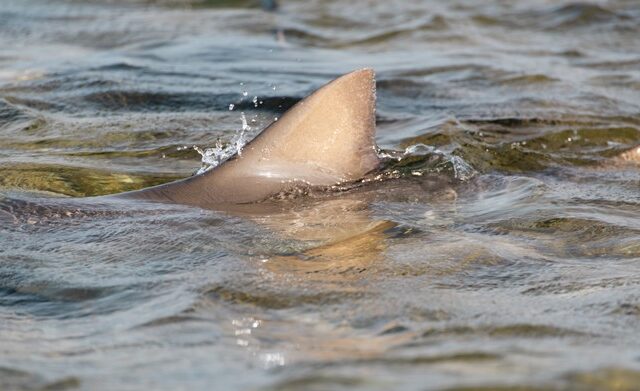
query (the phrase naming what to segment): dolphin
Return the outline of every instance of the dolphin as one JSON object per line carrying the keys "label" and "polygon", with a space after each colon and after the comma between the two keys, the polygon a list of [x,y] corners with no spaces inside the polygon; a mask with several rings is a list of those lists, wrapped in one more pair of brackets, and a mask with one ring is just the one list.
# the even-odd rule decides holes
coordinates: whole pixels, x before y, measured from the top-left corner
{"label": "dolphin", "polygon": [[320,88],[288,110],[282,117],[268,126],[241,150],[222,164],[207,172],[185,179],[141,190],[110,196],[122,199],[134,199],[182,204],[209,209],[217,209],[227,205],[253,203],[298,186],[329,186],[357,180],[381,166],[375,139],[375,110],[376,90],[374,72],[370,69],[360,69],[339,77]]}

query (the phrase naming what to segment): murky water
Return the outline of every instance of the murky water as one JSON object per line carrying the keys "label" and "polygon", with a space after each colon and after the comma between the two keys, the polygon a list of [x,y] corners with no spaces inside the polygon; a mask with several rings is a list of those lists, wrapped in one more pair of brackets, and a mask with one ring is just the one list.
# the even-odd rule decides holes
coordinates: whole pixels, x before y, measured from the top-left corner
{"label": "murky water", "polygon": [[[273,390],[368,389],[635,390],[640,388],[640,42],[640,8],[636,1],[567,2],[563,1],[280,1],[278,10],[266,12],[258,1],[88,1],[0,0],[0,329],[0,389],[172,390],[176,389]],[[389,157],[379,179],[342,192],[319,192],[248,211],[219,212],[174,205],[99,202],[77,198],[136,189],[190,175],[202,167],[196,150],[235,142],[245,114],[251,136],[304,96],[336,75],[364,66],[376,68],[378,83],[378,143]]]}

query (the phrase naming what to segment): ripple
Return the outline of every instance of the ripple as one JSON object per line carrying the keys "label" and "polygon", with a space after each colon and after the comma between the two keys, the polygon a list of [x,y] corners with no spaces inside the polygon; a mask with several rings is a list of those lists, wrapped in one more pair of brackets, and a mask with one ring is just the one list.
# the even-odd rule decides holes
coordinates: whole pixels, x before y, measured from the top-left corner
{"label": "ripple", "polygon": [[509,385],[497,385],[465,387],[454,387],[445,389],[449,391],[549,391],[578,389],[612,391],[631,391],[635,389],[635,386],[640,379],[640,373],[630,369],[612,367],[614,368],[602,368],[597,370],[585,372],[579,372],[565,376],[551,383],[547,386],[543,385],[537,386],[527,384]]}
{"label": "ripple", "polygon": [[548,30],[563,31],[579,28],[591,27],[601,25],[612,28],[618,23],[629,21],[631,17],[625,13],[617,12],[602,5],[586,3],[570,3],[558,6],[552,6],[537,8],[522,9],[515,12],[507,13],[503,14],[498,17],[492,15],[482,14],[473,16],[474,21],[480,25],[491,26],[501,26],[513,28],[517,28],[536,29],[540,28]]}
{"label": "ripple", "polygon": [[157,185],[179,179],[175,176],[122,174],[114,173],[109,170],[92,169],[48,164],[13,164],[0,167],[0,186],[10,189],[36,190],[71,196],[90,196],[112,194]]}
{"label": "ripple", "polygon": [[81,384],[79,379],[75,377],[68,377],[54,381],[47,381],[41,376],[32,373],[10,368],[6,368],[0,367],[0,387],[4,390],[66,390],[77,389]]}
{"label": "ripple", "polygon": [[530,324],[510,324],[512,325],[494,326],[472,327],[461,326],[459,327],[449,327],[442,329],[431,329],[422,333],[421,337],[426,339],[435,338],[440,338],[446,335],[453,335],[465,337],[484,335],[500,338],[553,338],[574,337],[587,336],[583,332],[555,327],[554,326]]}
{"label": "ripple", "polygon": [[355,291],[345,290],[330,292],[308,293],[283,292],[273,293],[263,291],[257,292],[244,289],[240,290],[227,286],[220,285],[206,288],[202,293],[204,300],[203,304],[207,302],[221,302],[231,305],[248,305],[266,309],[284,309],[307,305],[317,306],[322,305],[328,305],[346,300],[353,300],[362,296],[362,293]]}

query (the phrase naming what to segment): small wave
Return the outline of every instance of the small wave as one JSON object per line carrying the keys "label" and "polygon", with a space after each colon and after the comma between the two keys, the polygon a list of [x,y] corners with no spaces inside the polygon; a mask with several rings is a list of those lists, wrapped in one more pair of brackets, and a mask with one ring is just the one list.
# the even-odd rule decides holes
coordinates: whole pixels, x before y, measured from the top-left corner
{"label": "small wave", "polygon": [[224,104],[220,103],[216,105],[215,102],[229,101],[230,96],[225,95],[212,97],[208,94],[188,93],[169,93],[131,90],[111,90],[109,91],[93,92],[74,99],[70,99],[70,104],[90,104],[104,110],[115,111],[119,110],[126,111],[161,111],[168,110],[177,111],[189,109],[190,110],[198,109],[202,110],[214,107],[224,107]]}
{"label": "small wave", "polygon": [[556,8],[545,14],[551,17],[550,24],[554,28],[578,26],[587,25],[597,23],[617,20],[622,17],[614,12],[600,5],[585,3],[572,3]]}
{"label": "small wave", "polygon": [[505,85],[517,86],[518,87],[534,85],[542,84],[546,85],[552,83],[558,82],[559,80],[555,78],[547,76],[543,74],[526,74],[524,75],[516,76],[512,76],[501,79],[500,82]]}
{"label": "small wave", "polygon": [[[444,15],[429,15],[429,16],[413,20],[409,20],[400,25],[380,26],[355,26],[353,22],[347,24],[341,29],[336,29],[335,24],[328,30],[324,25],[325,21],[306,21],[302,24],[298,21],[290,21],[288,26],[284,27],[280,32],[285,40],[294,42],[304,45],[311,45],[323,47],[338,48],[381,45],[396,41],[400,41],[404,38],[410,37],[414,40],[434,40],[450,29],[450,23]],[[454,36],[446,35],[446,39],[453,40]],[[457,34],[455,38],[464,39],[466,38]]]}
{"label": "small wave", "polygon": [[[76,88],[89,91],[63,100],[66,105],[47,103],[57,110],[74,111],[79,109],[90,108],[107,111],[140,112],[164,112],[169,110],[173,112],[196,111],[226,111],[229,107],[229,102],[232,102],[234,110],[261,111],[279,113],[285,111],[298,102],[301,98],[286,96],[272,96],[256,97],[256,101],[242,97],[238,99],[237,93],[223,92],[214,94],[203,92],[189,92],[173,91],[163,92],[128,89],[112,89],[96,91],[100,86],[85,84],[74,87]],[[108,87],[110,82],[104,80],[95,82],[105,83]]]}
{"label": "small wave", "polygon": [[7,390],[68,390],[77,389],[80,385],[80,380],[75,377],[68,377],[62,378],[56,381],[47,381],[43,376],[30,372],[23,371],[18,369],[4,367],[0,367],[0,389]]}
{"label": "small wave", "polygon": [[175,176],[157,175],[137,175],[121,174],[102,169],[97,169],[75,166],[52,164],[28,163],[16,163],[3,166],[0,170],[0,187],[7,189],[38,190],[77,197],[109,194],[132,190],[161,184],[179,178]]}
{"label": "small wave", "polygon": [[571,3],[559,6],[553,5],[549,7],[528,9],[518,11],[501,15],[494,15],[480,14],[472,17],[477,24],[487,26],[502,26],[512,28],[528,28],[549,30],[552,31],[586,27],[597,25],[609,24],[613,28],[620,28],[620,22],[625,22],[631,18],[623,13],[619,13],[601,5],[585,3],[579,3]]}
{"label": "small wave", "polygon": [[550,167],[585,166],[595,166],[638,145],[640,138],[640,131],[635,119],[630,117],[591,118],[587,116],[578,118],[559,116],[561,117],[534,117],[528,118],[508,117],[488,119],[465,119],[459,124],[454,124],[456,131],[446,135],[442,134],[419,136],[412,139],[449,148],[459,148],[459,153],[468,163],[481,172],[496,170],[511,172],[524,172],[541,171]]}
{"label": "small wave", "polygon": [[5,99],[0,99],[0,130],[6,127],[10,127],[12,130],[16,128],[16,122],[23,124],[25,119],[28,120],[32,118],[26,111],[11,103]]}
{"label": "small wave", "polygon": [[356,299],[362,297],[361,293],[348,290],[329,292],[280,292],[276,293],[267,291],[254,289],[221,285],[214,285],[205,288],[201,295],[200,301],[196,306],[201,306],[214,303],[230,304],[236,306],[251,306],[263,309],[285,309],[292,308],[303,305],[312,306],[320,306],[338,303],[343,301]]}

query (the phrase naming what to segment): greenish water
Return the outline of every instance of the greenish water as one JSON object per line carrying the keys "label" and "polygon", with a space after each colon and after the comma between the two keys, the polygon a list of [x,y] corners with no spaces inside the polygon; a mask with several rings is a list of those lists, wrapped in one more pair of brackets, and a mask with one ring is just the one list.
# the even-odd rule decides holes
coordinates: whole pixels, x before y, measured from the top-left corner
{"label": "greenish water", "polygon": [[[525,1],[280,1],[277,10],[262,10],[260,1],[0,1],[0,390],[64,389],[117,390],[212,389],[237,390],[638,390],[640,377],[640,9],[635,1],[569,2]],[[307,195],[231,213],[170,205],[113,202],[81,198],[133,190],[189,176],[201,168],[201,156],[193,149],[231,143],[241,129],[243,112],[253,135],[314,89],[342,73],[365,66],[377,70],[378,133],[386,166],[360,186],[333,191],[310,190]]]}

